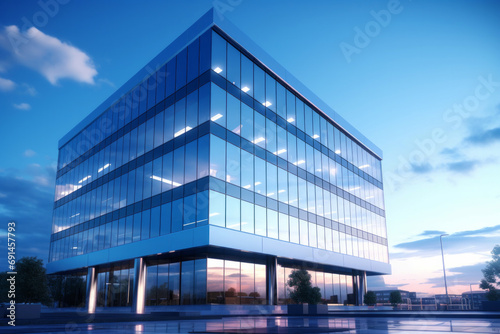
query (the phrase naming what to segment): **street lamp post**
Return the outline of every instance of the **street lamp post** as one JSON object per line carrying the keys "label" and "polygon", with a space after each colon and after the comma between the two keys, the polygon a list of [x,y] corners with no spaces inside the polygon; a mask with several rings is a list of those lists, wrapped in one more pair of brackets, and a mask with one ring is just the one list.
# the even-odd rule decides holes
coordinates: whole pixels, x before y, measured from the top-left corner
{"label": "street lamp post", "polygon": [[442,257],[443,271],[444,278],[445,290],[447,302],[447,309],[449,309],[450,300],[449,298],[447,286],[446,273],[445,265],[443,248],[442,239],[443,236],[448,236],[448,234],[444,234],[440,235],[440,241]]}
{"label": "street lamp post", "polygon": [[473,308],[473,298],[472,285],[475,283],[471,283],[469,284],[470,286],[470,310],[474,309]]}

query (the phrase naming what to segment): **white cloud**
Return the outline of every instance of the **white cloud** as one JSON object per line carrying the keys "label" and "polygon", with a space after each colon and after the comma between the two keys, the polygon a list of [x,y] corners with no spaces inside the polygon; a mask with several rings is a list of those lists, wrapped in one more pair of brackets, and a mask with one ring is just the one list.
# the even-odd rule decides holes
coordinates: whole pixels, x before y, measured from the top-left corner
{"label": "white cloud", "polygon": [[17,104],[13,104],[13,105],[16,109],[23,110],[27,110],[31,109],[31,108],[30,104],[26,103],[21,103]]}
{"label": "white cloud", "polygon": [[31,157],[37,154],[36,153],[36,152],[30,149],[28,149],[24,152],[24,156],[27,157]]}
{"label": "white cloud", "polygon": [[23,87],[25,88],[25,93],[31,96],[34,96],[38,94],[37,90],[32,86],[26,83],[23,83]]}
{"label": "white cloud", "polygon": [[0,78],[0,91],[8,91],[13,90],[16,84],[11,80],[3,78]]}
{"label": "white cloud", "polygon": [[87,54],[77,48],[66,43],[52,36],[47,35],[33,26],[26,31],[22,33],[16,25],[6,27],[0,34],[0,46],[10,51],[15,60],[23,65],[41,73],[49,82],[55,85],[61,79],[71,79],[80,82],[94,84],[94,77],[98,74],[90,58]]}

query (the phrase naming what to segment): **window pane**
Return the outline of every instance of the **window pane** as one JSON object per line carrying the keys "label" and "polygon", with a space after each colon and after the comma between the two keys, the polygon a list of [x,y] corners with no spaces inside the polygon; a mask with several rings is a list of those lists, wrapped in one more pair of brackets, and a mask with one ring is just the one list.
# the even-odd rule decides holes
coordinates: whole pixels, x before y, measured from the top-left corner
{"label": "window pane", "polygon": [[241,304],[254,304],[255,293],[254,264],[252,263],[246,263],[242,262],[241,265]]}
{"label": "window pane", "polygon": [[224,303],[224,298],[223,294],[224,288],[224,261],[222,260],[207,258],[207,303],[222,304]]}
{"label": "window pane", "polygon": [[185,147],[180,147],[173,152],[174,154],[173,160],[174,164],[173,175],[173,181],[172,183],[173,187],[177,187],[184,184],[184,165],[185,167],[184,160],[184,151]]}
{"label": "window pane", "polygon": [[224,278],[225,288],[224,286],[225,292],[225,304],[240,304],[240,297],[239,299],[240,291],[240,279],[241,275],[240,270],[240,262],[224,260],[225,267]]}
{"label": "window pane", "polygon": [[231,229],[240,230],[241,226],[240,225],[241,220],[240,219],[240,200],[230,196],[226,196],[226,227]]}
{"label": "window pane", "polygon": [[255,111],[254,112],[254,121],[255,119],[254,128],[254,138],[253,143],[263,148],[265,148],[266,142],[266,120],[264,116],[259,113]]}
{"label": "window pane", "polygon": [[177,60],[176,85],[176,90],[186,85],[187,65],[187,49],[183,49],[177,56]]}
{"label": "window pane", "polygon": [[180,278],[179,280],[180,272],[180,263],[171,263],[169,266],[169,282],[168,284],[170,293],[168,305],[179,305],[180,285]]}
{"label": "window pane", "polygon": [[160,210],[161,210],[160,206],[158,206],[151,209],[151,218],[150,237],[152,238],[158,236],[160,232]]}
{"label": "window pane", "polygon": [[210,68],[210,64],[211,36],[211,30],[209,30],[203,34],[200,38],[200,74],[203,73]]}
{"label": "window pane", "polygon": [[176,58],[171,59],[167,64],[166,83],[166,94],[165,96],[167,97],[174,93],[176,89],[175,85],[176,69]]}
{"label": "window pane", "polygon": [[211,135],[210,138],[211,143],[210,144],[210,176],[216,177],[220,179],[225,180],[226,176],[225,165],[226,152],[225,145],[225,141],[215,136]]}
{"label": "window pane", "polygon": [[146,210],[142,212],[142,221],[141,236],[141,240],[148,239],[150,236],[150,210]]}
{"label": "window pane", "polygon": [[227,154],[226,181],[239,186],[240,184],[240,149],[234,145],[227,143]]}
{"label": "window pane", "polygon": [[254,170],[255,180],[254,187],[255,185],[255,192],[260,194],[264,196],[267,194],[266,191],[266,162],[263,160],[255,156],[254,160],[255,166]]}
{"label": "window pane", "polygon": [[199,39],[196,39],[194,42],[189,45],[188,50],[188,77],[187,82],[191,81],[198,76],[199,70]]}
{"label": "window pane", "polygon": [[267,209],[267,235],[268,237],[278,239],[278,216],[277,212],[273,210]]}
{"label": "window pane", "polygon": [[284,214],[280,213],[279,214],[279,238],[280,240],[289,241],[289,233],[288,216]]}
{"label": "window pane", "polygon": [[182,229],[183,223],[183,200],[182,198],[172,202],[172,224],[171,229],[172,233],[183,230]]}
{"label": "window pane", "polygon": [[195,91],[188,95],[187,99],[186,116],[186,132],[194,128],[198,125],[198,90]]}
{"label": "window pane", "polygon": [[266,224],[267,226],[266,221],[267,220],[266,216],[266,210],[265,208],[258,205],[255,205],[255,234],[259,235],[266,236],[266,229],[267,231]]}
{"label": "window pane", "polygon": [[197,151],[197,141],[193,141],[184,146],[186,147],[185,166],[185,183],[188,183],[195,180],[197,175],[196,176],[197,170],[197,158],[198,154]]}
{"label": "window pane", "polygon": [[299,228],[298,219],[295,217],[290,216],[289,218],[290,224],[290,242],[299,243]]}
{"label": "window pane", "polygon": [[240,52],[235,49],[232,45],[228,44],[228,48],[227,53],[228,51],[227,60],[227,69],[228,67],[227,74],[227,80],[238,87],[240,87]]}
{"label": "window pane", "polygon": [[211,138],[207,135],[198,139],[198,169],[197,173],[198,173],[197,177],[200,178],[204,177],[209,175],[209,138]]}
{"label": "window pane", "polygon": [[249,189],[247,190],[253,191],[254,187],[254,159],[254,155],[242,149],[241,150],[241,186],[245,189]]}
{"label": "window pane", "polygon": [[207,290],[207,259],[199,259],[194,261],[195,263],[194,295],[194,304],[206,304]]}
{"label": "window pane", "polygon": [[274,111],[276,111],[276,81],[270,75],[266,73],[266,99],[264,105],[270,109]]}
{"label": "window pane", "polygon": [[183,225],[183,229],[187,229],[196,227],[196,195],[192,195],[184,198],[183,208],[184,212]]}
{"label": "window pane", "polygon": [[241,132],[241,136],[249,141],[253,141],[254,139],[254,113],[252,108],[243,103],[241,103],[241,121],[242,125]]}
{"label": "window pane", "polygon": [[163,235],[170,233],[171,226],[171,203],[166,203],[161,206],[161,227],[160,234]]}
{"label": "window pane", "polygon": [[208,205],[209,205],[208,191],[204,191],[197,194],[197,222],[196,226],[200,226],[207,225],[208,223],[209,209]]}
{"label": "window pane", "polygon": [[261,103],[265,103],[265,75],[264,71],[254,64],[254,97],[257,101]]}
{"label": "window pane", "polygon": [[173,138],[174,132],[174,107],[173,105],[171,106],[165,110],[164,115],[164,135],[163,142],[167,142]]}
{"label": "window pane", "polygon": [[240,108],[240,101],[230,94],[227,94],[227,128],[237,134],[241,134]]}
{"label": "window pane", "polygon": [[211,106],[210,108],[211,112],[210,116],[211,120],[219,124],[224,127],[226,127],[226,92],[215,84],[211,84]]}
{"label": "window pane", "polygon": [[242,91],[251,96],[253,96],[253,64],[246,56],[242,55],[241,56],[241,87]]}
{"label": "window pane", "polygon": [[168,287],[168,280],[169,264],[162,264],[157,266],[158,268],[157,287],[157,305],[167,305],[168,301],[169,292]]}
{"label": "window pane", "polygon": [[191,129],[192,128],[186,128],[186,99],[184,98],[175,103],[175,120],[174,133],[174,137],[177,137],[183,134]]}
{"label": "window pane", "polygon": [[225,227],[225,211],[226,213],[225,206],[225,195],[214,191],[209,191],[209,224],[214,225]]}
{"label": "window pane", "polygon": [[254,204],[246,202],[247,201],[241,201],[241,230],[245,232],[252,233],[254,233]]}
{"label": "window pane", "polygon": [[183,261],[181,265],[182,270],[181,277],[181,289],[182,287],[181,296],[181,305],[188,305],[193,304],[194,290],[194,261]]}
{"label": "window pane", "polygon": [[267,163],[267,191],[266,195],[271,198],[276,199],[277,199],[277,167],[271,163]]}
{"label": "window pane", "polygon": [[217,33],[213,32],[212,37],[212,64],[211,68],[217,73],[225,78],[227,73],[226,64],[226,41],[220,36]]}

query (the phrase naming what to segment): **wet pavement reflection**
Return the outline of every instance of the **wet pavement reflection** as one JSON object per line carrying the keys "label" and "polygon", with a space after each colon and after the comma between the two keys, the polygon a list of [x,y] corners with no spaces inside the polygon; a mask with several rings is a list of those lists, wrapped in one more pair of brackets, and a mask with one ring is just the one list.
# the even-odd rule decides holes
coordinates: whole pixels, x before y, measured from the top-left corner
{"label": "wet pavement reflection", "polygon": [[77,324],[73,323],[50,325],[17,326],[13,328],[0,327],[0,333],[92,333],[96,334],[107,333],[135,333],[139,334],[156,333],[332,333],[336,332],[345,333],[371,333],[375,334],[388,333],[444,333],[448,332],[459,333],[500,333],[500,319],[459,319],[391,318],[387,317],[367,318],[336,318],[332,316],[326,317],[281,317],[233,317],[217,319],[172,320],[166,321],[130,322],[87,324]]}

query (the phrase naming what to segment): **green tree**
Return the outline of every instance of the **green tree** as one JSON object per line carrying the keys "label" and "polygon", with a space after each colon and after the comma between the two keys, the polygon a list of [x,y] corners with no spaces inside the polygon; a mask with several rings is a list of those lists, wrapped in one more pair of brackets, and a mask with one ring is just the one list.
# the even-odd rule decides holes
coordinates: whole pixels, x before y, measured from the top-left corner
{"label": "green tree", "polygon": [[394,308],[396,308],[398,304],[402,303],[402,299],[401,294],[399,290],[395,290],[390,293],[390,297],[389,300],[391,304]]}
{"label": "green tree", "polygon": [[487,295],[487,299],[491,301],[495,301],[500,300],[500,290],[495,286],[500,286],[500,245],[496,245],[491,252],[492,256],[492,261],[488,262],[486,267],[482,270],[484,278],[481,280],[480,289],[488,290]]}
{"label": "green tree", "polygon": [[302,269],[297,269],[292,271],[289,277],[287,284],[289,288],[290,293],[290,297],[295,303],[300,304],[308,303],[309,304],[318,304],[321,300],[321,295],[319,287],[312,287],[311,280],[311,276],[306,270]]}
{"label": "green tree", "polygon": [[375,292],[371,291],[367,291],[364,296],[364,303],[369,306],[372,306],[376,304],[377,302],[377,298]]}
{"label": "green tree", "polygon": [[[43,265],[43,260],[39,259],[36,257],[22,257],[16,264],[16,272],[17,270],[16,279],[16,303],[42,303],[47,305],[51,303],[46,272],[46,271]],[[8,295],[3,291],[9,286],[1,283],[2,297]],[[7,273],[1,273],[0,277],[3,283],[8,277]]]}

